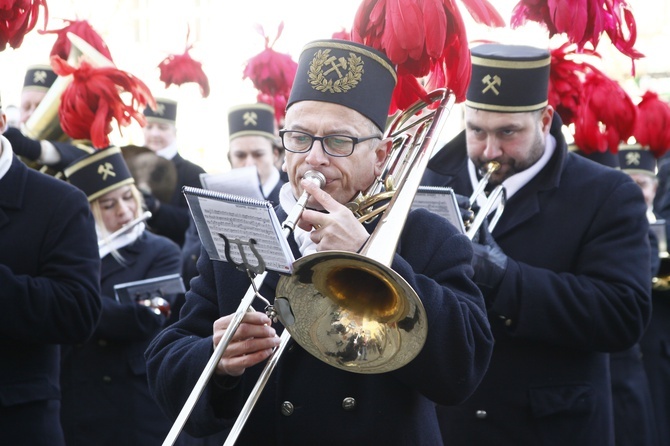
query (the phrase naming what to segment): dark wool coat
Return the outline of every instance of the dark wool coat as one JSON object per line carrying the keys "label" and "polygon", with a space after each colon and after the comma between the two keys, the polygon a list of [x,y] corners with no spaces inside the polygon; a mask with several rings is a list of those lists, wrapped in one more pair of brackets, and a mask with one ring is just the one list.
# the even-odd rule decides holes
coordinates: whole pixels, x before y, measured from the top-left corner
{"label": "dark wool coat", "polygon": [[94,222],[86,196],[80,190],[65,182],[31,169],[14,156],[10,169],[0,180],[0,303],[3,309],[0,313],[0,420],[1,442],[5,444],[62,445],[63,441],[59,418],[60,392],[59,380],[60,364],[60,344],[82,343],[92,334],[101,312],[101,303],[99,295],[100,263]]}

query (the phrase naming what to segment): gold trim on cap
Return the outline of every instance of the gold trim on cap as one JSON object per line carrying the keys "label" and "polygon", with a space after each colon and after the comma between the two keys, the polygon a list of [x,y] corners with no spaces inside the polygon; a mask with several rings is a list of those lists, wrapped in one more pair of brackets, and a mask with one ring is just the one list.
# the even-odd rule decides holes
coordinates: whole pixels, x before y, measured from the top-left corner
{"label": "gold trim on cap", "polygon": [[130,184],[134,184],[134,179],[135,178],[131,177],[119,182],[111,185],[103,189],[92,194],[88,197],[88,201],[91,202],[105,194],[120,187]]}
{"label": "gold trim on cap", "polygon": [[263,103],[258,103],[256,104],[252,104],[240,105],[234,106],[229,109],[229,114],[236,111],[241,110],[254,110],[259,109],[268,111],[274,115],[274,109],[271,105]]}
{"label": "gold trim on cap", "polygon": [[502,112],[527,112],[540,110],[548,105],[548,100],[546,100],[541,103],[530,105],[517,106],[495,105],[484,103],[480,103],[472,101],[466,99],[465,104],[466,105],[476,109],[487,111]]}
{"label": "gold trim on cap", "polygon": [[551,56],[549,55],[545,58],[538,60],[531,60],[527,61],[519,60],[503,60],[493,59],[472,55],[472,65],[508,69],[518,69],[523,70],[541,68],[550,65],[551,60]]}
{"label": "gold trim on cap", "polygon": [[375,53],[364,48],[349,44],[343,43],[337,43],[330,41],[315,41],[304,46],[303,51],[313,48],[332,48],[356,52],[376,61],[386,69],[392,76],[395,82],[397,83],[397,76],[393,67],[384,59]]}
{"label": "gold trim on cap", "polygon": [[114,146],[107,149],[102,150],[97,153],[87,157],[81,161],[65,169],[64,172],[65,176],[68,177],[85,167],[108,157],[114,154],[120,154],[122,150],[118,147]]}
{"label": "gold trim on cap", "polygon": [[273,142],[276,137],[277,136],[266,131],[256,130],[243,130],[230,134],[229,140],[231,141],[239,137],[246,136],[258,136],[265,137],[269,139]]}

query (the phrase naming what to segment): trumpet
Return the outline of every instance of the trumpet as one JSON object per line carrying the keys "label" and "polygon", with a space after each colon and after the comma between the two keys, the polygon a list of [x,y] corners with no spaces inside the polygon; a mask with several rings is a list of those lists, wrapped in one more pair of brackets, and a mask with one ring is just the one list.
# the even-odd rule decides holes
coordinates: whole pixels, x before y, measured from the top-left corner
{"label": "trumpet", "polygon": [[[249,311],[253,311],[252,304],[257,297],[269,304],[258,292],[268,272],[264,271],[251,278],[252,283],[239,305],[230,324],[225,331],[223,336],[210,358],[164,441],[162,446],[169,446],[173,445],[215,370],[218,363],[225,352],[239,326],[242,322],[244,315]],[[287,238],[293,231],[310,197],[308,193],[304,192],[289,213],[282,225],[283,236]],[[286,331],[282,334],[280,344],[273,353],[272,357],[268,360],[261,376],[266,375],[266,381],[291,337]],[[318,171],[307,171],[302,178],[313,182],[321,188],[326,184],[326,177]],[[242,426],[236,427],[241,431]]]}
{"label": "trumpet", "polygon": [[[493,231],[504,210],[506,199],[506,190],[502,184],[495,187],[488,196],[484,204],[479,210],[471,221],[466,221],[466,234],[471,240],[476,236],[477,232],[495,206],[497,205],[495,212],[488,226],[488,231]],[[471,209],[475,205],[487,186],[493,173],[500,169],[500,164],[496,161],[490,161],[483,166],[482,171],[482,177],[469,199],[469,204]]]}

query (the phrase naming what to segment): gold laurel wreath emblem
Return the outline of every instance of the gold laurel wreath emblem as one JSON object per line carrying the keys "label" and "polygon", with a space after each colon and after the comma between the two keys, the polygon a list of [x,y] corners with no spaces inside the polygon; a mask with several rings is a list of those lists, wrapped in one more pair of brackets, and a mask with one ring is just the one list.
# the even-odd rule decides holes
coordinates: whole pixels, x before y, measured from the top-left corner
{"label": "gold laurel wreath emblem", "polygon": [[347,74],[341,78],[334,81],[325,77],[323,68],[330,56],[330,50],[318,50],[310,64],[308,75],[309,81],[313,88],[318,91],[336,93],[344,93],[356,87],[360,81],[364,71],[362,58],[353,53],[349,53],[349,56],[347,60],[348,68]]}

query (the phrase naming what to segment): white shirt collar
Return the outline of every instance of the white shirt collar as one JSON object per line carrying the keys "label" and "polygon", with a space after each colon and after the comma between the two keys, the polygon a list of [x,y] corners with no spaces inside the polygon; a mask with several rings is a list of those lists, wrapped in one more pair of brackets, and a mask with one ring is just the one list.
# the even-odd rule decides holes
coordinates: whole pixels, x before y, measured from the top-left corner
{"label": "white shirt collar", "polygon": [[267,198],[276,186],[280,179],[280,174],[277,169],[273,169],[268,179],[262,186],[262,190],[263,196]]}
{"label": "white shirt collar", "polygon": [[[537,162],[528,168],[520,172],[509,177],[502,183],[505,188],[506,194],[506,198],[509,199],[541,171],[548,163],[556,148],[556,141],[553,135],[549,135],[545,140],[545,149],[543,154]],[[468,168],[469,174],[474,190],[479,182],[474,164],[471,159],[468,159]],[[484,196],[480,195],[477,200],[479,205],[483,207]]]}
{"label": "white shirt collar", "polygon": [[177,143],[175,140],[175,142],[168,146],[163,149],[157,151],[156,154],[162,158],[170,160],[176,156],[178,151],[177,147]]}
{"label": "white shirt collar", "polygon": [[11,165],[13,157],[13,153],[10,142],[3,136],[0,135],[0,147],[1,145],[0,154],[0,179],[2,179],[9,169]]}

